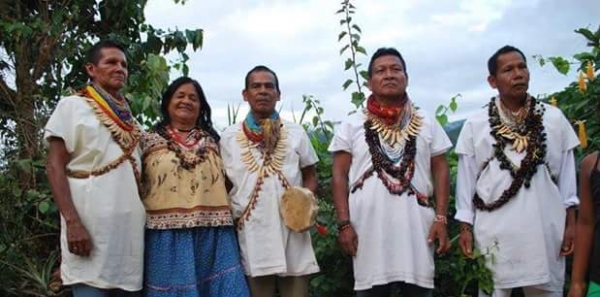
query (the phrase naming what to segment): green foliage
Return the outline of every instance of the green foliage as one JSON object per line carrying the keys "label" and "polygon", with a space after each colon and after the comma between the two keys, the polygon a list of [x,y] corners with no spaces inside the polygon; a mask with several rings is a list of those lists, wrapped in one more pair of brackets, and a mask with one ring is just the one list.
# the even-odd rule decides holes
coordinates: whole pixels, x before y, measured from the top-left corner
{"label": "green foliage", "polygon": [[[577,131],[581,128],[575,123],[581,122],[585,123],[588,145],[586,148],[580,148],[577,153],[578,161],[587,153],[600,149],[600,81],[596,75],[600,69],[600,27],[594,32],[584,28],[574,31],[585,38],[590,49],[586,52],[582,52],[574,55],[572,62],[568,62],[578,71],[579,78],[570,84],[563,90],[550,95],[545,99],[556,98],[559,107],[574,126]],[[593,75],[588,77],[587,65],[591,65],[593,70]]]}
{"label": "green foliage", "polygon": [[461,94],[456,95],[450,99],[450,101],[448,105],[440,105],[436,108],[435,115],[437,120],[440,124],[440,125],[444,126],[449,123],[448,116],[448,112],[450,112],[455,113],[458,108],[458,106],[457,99],[461,97]]}
{"label": "green foliage", "polygon": [[[0,283],[6,284],[0,287],[0,292],[14,296],[52,296],[59,293],[58,288],[50,289],[51,273],[57,266],[58,212],[52,200],[47,184],[42,183],[31,189],[24,189],[19,186],[19,181],[14,170],[4,170],[0,178],[0,191],[4,199],[0,199],[0,248],[0,268],[3,272],[0,276]],[[43,163],[34,161],[21,160],[18,164],[38,176],[45,174]]]}
{"label": "green foliage", "polygon": [[[10,5],[0,1],[0,143],[2,153],[0,165],[0,253],[0,267],[3,272],[0,276],[0,295],[27,296],[52,296],[54,291],[48,289],[51,270],[57,267],[59,216],[51,197],[45,174],[42,128],[59,98],[85,85],[88,79],[84,71],[85,55],[89,46],[99,40],[109,38],[120,42],[125,46],[129,67],[128,86],[123,90],[139,122],[147,126],[154,123],[159,113],[158,103],[162,92],[169,80],[169,72],[173,66],[184,74],[190,73],[186,62],[190,59],[184,52],[189,46],[194,52],[203,46],[203,29],[167,30],[159,29],[145,23],[144,10],[147,1],[126,1],[104,0],[97,1],[73,0],[69,1],[14,1]],[[180,59],[171,67],[163,56],[171,52],[180,53]],[[174,1],[183,4],[183,0]]]}
{"label": "green foliage", "polygon": [[350,0],[344,0],[340,3],[342,7],[335,13],[342,16],[340,20],[340,25],[343,29],[338,36],[338,42],[342,42],[345,38],[346,41],[340,50],[340,55],[343,55],[346,51],[350,50],[350,55],[345,62],[344,67],[345,71],[352,71],[353,77],[346,80],[342,85],[343,90],[347,90],[352,84],[356,84],[356,91],[352,92],[351,103],[358,109],[363,107],[363,103],[366,98],[362,88],[366,85],[367,71],[361,70],[362,64],[357,62],[357,54],[367,55],[366,49],[360,45],[360,41],[362,32],[361,28],[355,23],[353,23],[352,15],[355,14],[356,8],[351,2]]}

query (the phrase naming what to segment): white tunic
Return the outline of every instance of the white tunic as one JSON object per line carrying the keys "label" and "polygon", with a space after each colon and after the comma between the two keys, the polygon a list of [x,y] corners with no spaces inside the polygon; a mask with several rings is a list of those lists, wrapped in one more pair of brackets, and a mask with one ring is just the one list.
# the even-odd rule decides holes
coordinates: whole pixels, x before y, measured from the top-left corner
{"label": "white tunic", "polygon": [[[494,158],[477,179],[477,174],[482,168],[484,162],[492,156],[495,140],[490,134],[488,108],[483,109],[473,116],[467,119],[461,131],[455,151],[460,157],[456,194],[457,220],[474,224],[475,247],[494,256],[494,261],[488,256],[488,266],[493,272],[495,288],[499,289],[538,285],[542,290],[562,292],[565,272],[564,257],[559,256],[565,227],[566,207],[578,204],[574,159],[572,150],[579,142],[571,126],[559,109],[544,103],[546,110],[543,118],[544,130],[547,136],[547,160],[551,173],[541,164],[532,179],[530,188],[522,187],[514,198],[498,209],[491,211],[481,211],[474,208],[472,200],[476,190],[482,200],[489,203],[498,199],[502,193],[513,181],[509,171],[500,169],[498,160]],[[519,165],[526,152],[519,154],[507,147],[504,152],[513,163]],[[551,174],[558,175],[558,185],[551,180]]]}
{"label": "white tunic", "polygon": [[[433,246],[426,241],[435,215],[434,209],[418,205],[416,196],[404,194],[400,196],[391,194],[375,173],[365,181],[363,187],[354,193],[350,193],[348,197],[350,220],[358,236],[358,248],[354,263],[355,290],[365,290],[377,285],[400,281],[414,284],[426,288],[433,288],[434,269]],[[423,125],[417,137],[417,146],[415,160],[415,170],[412,182],[417,191],[430,197],[434,194],[431,170],[431,157],[445,153],[451,147],[451,143],[445,132],[436,120],[421,110],[415,111],[423,117]],[[349,173],[349,185],[355,183],[372,164],[368,146],[365,139],[364,123],[367,117],[361,112],[351,116],[339,126],[329,147],[330,152],[343,151],[352,153],[352,161]]]}
{"label": "white tunic", "polygon": [[[311,274],[320,271],[312,247],[310,232],[296,233],[286,227],[280,215],[279,208],[280,199],[285,190],[275,175],[269,175],[264,181],[256,204],[242,230],[238,232],[238,236],[243,264],[247,275],[254,277],[267,275],[296,276]],[[250,196],[255,186],[258,176],[257,172],[250,172],[246,164],[241,160],[242,150],[236,138],[242,127],[241,123],[230,126],[223,132],[220,144],[222,157],[227,176],[234,185],[229,194],[232,204],[233,216],[236,220],[241,216],[248,204]],[[302,175],[300,169],[314,164],[319,160],[304,130],[300,125],[285,121],[281,121],[288,132],[288,146],[286,158],[282,170],[289,183],[294,186],[302,186]],[[259,152],[254,148],[252,153],[259,163],[263,163]]]}
{"label": "white tunic", "polygon": [[[92,176],[84,179],[68,178],[72,199],[78,214],[91,237],[93,248],[90,257],[80,257],[69,252],[66,235],[65,220],[61,215],[61,277],[65,285],[81,283],[100,288],[117,288],[129,291],[136,291],[142,289],[145,210],[139,196],[136,182],[131,163],[126,160],[116,168],[100,176]],[[92,171],[107,164],[121,156],[123,152],[113,139],[110,132],[96,117],[92,108],[83,97],[69,96],[59,101],[45,128],[45,139],[52,136],[63,139],[71,158],[66,168],[72,170]],[[133,154],[140,167],[140,152],[139,147]]]}

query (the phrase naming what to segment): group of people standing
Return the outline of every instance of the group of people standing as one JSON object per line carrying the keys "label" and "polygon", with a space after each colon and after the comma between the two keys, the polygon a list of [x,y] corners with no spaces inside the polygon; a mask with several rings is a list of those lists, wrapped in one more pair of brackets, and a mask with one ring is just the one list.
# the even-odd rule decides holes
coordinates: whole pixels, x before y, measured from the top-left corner
{"label": "group of people standing", "polygon": [[[280,216],[281,195],[291,187],[299,186],[316,193],[318,181],[315,166],[319,160],[302,126],[281,119],[275,108],[281,93],[276,73],[265,66],[256,66],[247,73],[242,96],[251,108],[243,122],[228,127],[219,135],[213,126],[210,106],[199,82],[184,76],[172,82],[162,96],[160,122],[144,132],[132,115],[127,101],[120,93],[128,78],[126,52],[120,44],[107,40],[96,43],[88,53],[86,68],[91,83],[75,95],[61,99],[45,127],[45,138],[49,144],[47,171],[53,195],[61,214],[61,275],[63,283],[70,286],[75,297],[143,296],[239,296],[272,297],[309,297],[309,276],[319,271],[309,232],[290,230]],[[585,296],[587,268],[592,271],[588,294],[600,294],[597,247],[594,243],[594,196],[599,196],[597,153],[583,160],[580,183],[581,213],[576,231],[575,207],[578,203],[574,149],[580,144],[572,128],[559,109],[539,101],[528,94],[529,73],[523,52],[506,45],[488,59],[489,84],[499,92],[484,108],[466,120],[455,149],[459,157],[455,219],[461,222],[459,245],[466,257],[472,257],[474,249],[493,249],[487,263],[494,276],[494,297],[510,296],[512,288],[522,287],[526,296],[554,297],[563,296],[565,256],[576,251],[571,297]],[[443,129],[431,115],[416,106],[407,93],[408,71],[402,55],[394,48],[381,48],[372,55],[368,68],[368,85],[371,92],[364,110],[351,115],[338,126],[328,150],[333,154],[333,198],[337,216],[338,239],[343,251],[353,257],[356,296],[390,296],[393,286],[399,286],[403,296],[433,296],[434,253],[443,254],[450,249],[446,217],[450,190],[449,166],[444,154],[453,146]]]}

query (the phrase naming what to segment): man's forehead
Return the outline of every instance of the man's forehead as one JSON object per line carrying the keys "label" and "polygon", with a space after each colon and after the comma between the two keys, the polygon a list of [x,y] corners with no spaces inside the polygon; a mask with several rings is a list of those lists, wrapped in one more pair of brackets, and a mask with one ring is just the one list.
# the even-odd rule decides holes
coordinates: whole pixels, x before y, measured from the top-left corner
{"label": "man's forehead", "polygon": [[102,57],[106,57],[108,56],[113,57],[117,57],[122,58],[126,60],[126,56],[125,53],[120,50],[120,49],[112,47],[108,47],[106,48],[102,48],[100,51],[100,56]]}
{"label": "man's forehead", "polygon": [[274,83],[275,79],[273,74],[267,71],[257,71],[250,74],[249,81],[252,83]]}
{"label": "man's forehead", "polygon": [[400,60],[397,56],[393,55],[386,55],[379,57],[373,61],[373,66],[379,66],[394,65],[398,65],[402,66],[402,64]]}
{"label": "man's forehead", "polygon": [[512,51],[499,55],[497,59],[498,63],[498,64],[517,63],[525,63],[523,56],[519,53],[515,51]]}

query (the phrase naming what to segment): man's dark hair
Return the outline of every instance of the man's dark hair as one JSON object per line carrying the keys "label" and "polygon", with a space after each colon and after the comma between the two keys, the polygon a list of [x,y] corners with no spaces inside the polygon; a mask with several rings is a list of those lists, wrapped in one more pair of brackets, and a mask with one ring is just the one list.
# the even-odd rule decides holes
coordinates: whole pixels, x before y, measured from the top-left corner
{"label": "man's dark hair", "polygon": [[372,76],[372,69],[374,61],[379,58],[383,56],[387,56],[389,55],[398,57],[403,67],[405,75],[407,72],[406,64],[401,54],[394,48],[389,47],[387,48],[379,48],[372,56],[369,63],[368,68],[368,77],[371,78]]}
{"label": "man's dark hair", "polygon": [[101,50],[105,48],[115,48],[121,50],[125,54],[126,51],[124,46],[116,41],[107,39],[108,40],[102,40],[93,45],[88,51],[86,57],[86,63],[91,63],[95,65],[98,63],[101,58]]}
{"label": "man's dark hair", "polygon": [[498,69],[498,61],[497,61],[499,56],[505,54],[512,52],[516,52],[520,54],[522,57],[525,63],[527,62],[526,58],[522,51],[515,47],[510,45],[505,45],[494,53],[489,59],[488,62],[488,69],[489,73],[491,76],[495,76]]}
{"label": "man's dark hair", "polygon": [[267,72],[271,73],[274,77],[274,81],[275,87],[278,93],[280,93],[278,78],[275,72],[269,68],[263,65],[258,65],[253,68],[246,74],[245,79],[245,90],[247,90],[249,86],[249,78],[252,73],[259,72]]}

